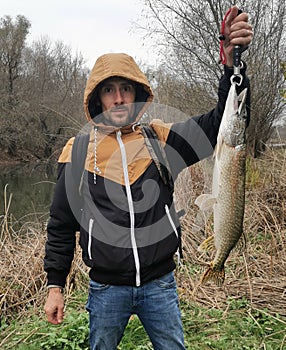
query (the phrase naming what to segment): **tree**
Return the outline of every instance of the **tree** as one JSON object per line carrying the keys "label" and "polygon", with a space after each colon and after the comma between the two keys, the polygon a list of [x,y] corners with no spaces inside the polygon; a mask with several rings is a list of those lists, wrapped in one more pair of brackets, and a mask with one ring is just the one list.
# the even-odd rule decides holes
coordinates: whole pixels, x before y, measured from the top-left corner
{"label": "tree", "polygon": [[51,43],[48,37],[43,37],[28,47],[24,42],[30,26],[29,21],[22,16],[17,16],[15,22],[7,15],[0,20],[0,129],[1,137],[0,142],[1,158],[9,157],[25,160],[46,159],[51,157],[57,149],[61,149],[68,138],[81,128],[85,120],[82,118],[83,112],[83,95],[87,72],[81,54],[72,55],[71,48],[61,42]]}
{"label": "tree", "polygon": [[[14,23],[13,22],[11,16],[5,16],[0,19],[0,68],[2,75],[4,84],[4,88],[8,93],[10,97],[13,94],[14,82],[19,76],[19,70],[21,62],[21,58],[22,54],[25,44],[26,37],[29,31],[30,23],[28,19],[23,16],[18,15]],[[11,97],[9,101],[11,104]]]}
{"label": "tree", "polygon": [[[222,0],[151,0],[144,0],[146,7],[145,17],[149,20],[146,30],[149,35],[161,49],[162,59],[169,72],[174,72],[191,88],[195,85],[200,86],[201,90],[213,96],[217,88],[217,83],[222,71],[222,66],[219,62],[219,36],[222,19],[228,8],[235,4],[235,0],[227,3]],[[259,1],[253,0],[241,1],[241,8],[250,14],[250,19],[255,35],[251,47],[244,53],[243,57],[248,65],[248,73],[251,77],[252,93],[252,122],[248,130],[248,140],[249,148],[254,156],[258,156],[271,134],[273,125],[280,115],[284,107],[281,101],[282,97],[279,92],[284,81],[281,69],[281,61],[285,61],[285,55],[286,39],[285,34],[286,0],[263,0]]]}
{"label": "tree", "polygon": [[284,85],[281,89],[281,94],[284,99],[286,99],[286,61],[285,61],[281,63],[282,71],[284,78]]}
{"label": "tree", "polygon": [[36,127],[29,130],[26,140],[30,139],[29,145],[25,144],[27,149],[35,151],[38,156],[46,158],[50,156],[57,148],[61,148],[63,143],[69,135],[73,135],[82,125],[79,120],[83,110],[83,94],[87,73],[83,66],[84,60],[80,54],[73,55],[70,47],[66,46],[63,42],[52,43],[47,36],[43,36],[37,41],[33,42],[31,47],[26,47],[24,54],[24,60],[22,68],[22,75],[19,81],[21,93],[21,101],[24,106],[19,112],[24,115],[29,125],[34,124]]}
{"label": "tree", "polygon": [[152,86],[155,97],[154,102],[162,106],[170,106],[184,113],[178,113],[178,116],[186,118],[193,115],[198,115],[204,112],[209,112],[209,106],[215,105],[215,99],[210,94],[206,94],[201,85],[193,83],[189,83],[179,78],[176,74],[171,72],[162,65],[155,69],[150,68],[145,69],[145,73]]}

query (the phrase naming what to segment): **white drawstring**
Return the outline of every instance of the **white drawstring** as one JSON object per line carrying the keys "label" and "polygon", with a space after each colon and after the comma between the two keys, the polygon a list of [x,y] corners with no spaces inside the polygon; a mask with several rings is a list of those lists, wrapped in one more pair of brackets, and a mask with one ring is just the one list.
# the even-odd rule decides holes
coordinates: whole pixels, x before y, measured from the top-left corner
{"label": "white drawstring", "polygon": [[121,131],[119,130],[116,134],[121,153],[123,170],[125,185],[126,192],[129,210],[130,220],[130,229],[131,241],[133,252],[134,259],[135,263],[136,273],[136,286],[140,286],[141,283],[140,278],[140,265],[139,256],[135,235],[135,216],[134,207],[131,190],[129,178],[128,169],[127,157],[125,147],[121,137]]}
{"label": "white drawstring", "polygon": [[92,260],[91,245],[92,247],[92,232],[94,220],[92,219],[90,219],[89,222],[89,232],[88,247],[88,255],[90,260]]}
{"label": "white drawstring", "polygon": [[97,171],[100,175],[101,173],[101,172],[97,165],[97,129],[98,128],[94,127],[94,184],[96,184],[96,173]]}

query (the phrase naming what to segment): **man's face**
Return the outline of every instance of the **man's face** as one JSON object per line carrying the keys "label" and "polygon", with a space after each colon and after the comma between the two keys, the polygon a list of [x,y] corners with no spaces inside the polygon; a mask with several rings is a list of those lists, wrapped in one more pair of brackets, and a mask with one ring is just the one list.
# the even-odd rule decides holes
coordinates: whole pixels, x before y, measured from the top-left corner
{"label": "man's face", "polygon": [[133,120],[134,115],[135,89],[135,85],[131,82],[123,78],[114,77],[106,80],[103,84],[99,91],[99,98],[101,103],[104,119],[104,123],[107,125],[112,125],[118,127],[130,124]]}

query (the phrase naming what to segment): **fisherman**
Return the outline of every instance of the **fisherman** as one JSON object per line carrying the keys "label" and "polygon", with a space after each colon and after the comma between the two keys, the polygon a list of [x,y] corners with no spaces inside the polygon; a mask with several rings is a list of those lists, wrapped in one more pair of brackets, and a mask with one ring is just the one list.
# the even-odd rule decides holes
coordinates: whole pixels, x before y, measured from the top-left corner
{"label": "fisherman", "polygon": [[[64,316],[64,297],[62,293],[73,260],[77,231],[80,231],[80,242],[84,262],[90,267],[90,283],[87,307],[89,313],[90,349],[115,350],[120,342],[131,314],[137,314],[156,350],[170,349],[174,350],[185,349],[183,331],[174,276],[175,263],[174,256],[178,250],[180,239],[180,227],[175,214],[172,192],[160,175],[147,147],[139,121],[153,99],[153,93],[148,81],[131,56],[119,53],[112,53],[98,57],[87,82],[84,97],[84,108],[87,119],[92,125],[83,176],[81,215],[74,208],[79,187],[70,185],[71,177],[69,173],[74,137],[68,141],[59,159],[58,177],[53,201],[51,206],[44,266],[47,273],[48,295],[45,306],[46,319],[53,324],[61,324]],[[236,6],[231,9],[225,22],[224,43],[225,60],[224,74],[219,83],[218,102],[215,108],[208,113],[179,123],[167,124],[157,121],[151,122],[151,126],[162,143],[170,164],[173,180],[180,171],[212,153],[230,86],[233,62],[232,54],[234,45],[248,46],[254,36],[246,13],[239,14]],[[241,71],[244,80],[238,90],[249,88],[249,82],[245,74],[246,68],[245,63]],[[249,108],[249,95],[247,102]]]}

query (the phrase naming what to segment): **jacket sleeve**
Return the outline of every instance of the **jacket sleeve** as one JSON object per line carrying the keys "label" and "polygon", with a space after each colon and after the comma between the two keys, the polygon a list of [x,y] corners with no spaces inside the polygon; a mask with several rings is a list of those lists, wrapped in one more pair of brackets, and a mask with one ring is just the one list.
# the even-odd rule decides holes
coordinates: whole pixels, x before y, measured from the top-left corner
{"label": "jacket sleeve", "polygon": [[[193,164],[211,155],[216,144],[220,124],[224,110],[226,101],[231,84],[230,79],[234,70],[224,66],[224,74],[220,80],[218,91],[218,101],[216,107],[208,113],[195,117],[191,118],[186,121],[172,124],[166,143],[166,152],[172,168],[172,173],[174,177],[184,168]],[[237,87],[237,93],[239,94],[244,88],[248,88],[246,103],[247,107],[247,124],[249,123],[250,115],[250,91],[249,80],[246,74],[246,64],[241,70],[241,72],[243,79],[241,86]]]}
{"label": "jacket sleeve", "polygon": [[45,248],[44,267],[47,274],[48,285],[58,285],[64,287],[67,276],[69,273],[74,254],[75,244],[75,234],[79,229],[79,225],[70,207],[66,191],[65,178],[66,163],[59,163],[58,168],[58,176],[55,188],[54,196],[50,210],[50,218],[47,227],[47,239]]}

